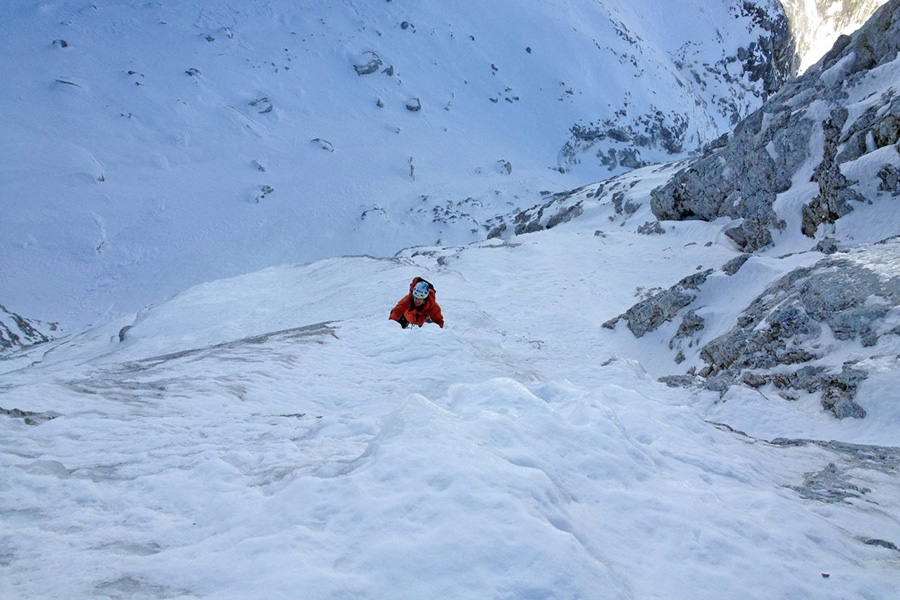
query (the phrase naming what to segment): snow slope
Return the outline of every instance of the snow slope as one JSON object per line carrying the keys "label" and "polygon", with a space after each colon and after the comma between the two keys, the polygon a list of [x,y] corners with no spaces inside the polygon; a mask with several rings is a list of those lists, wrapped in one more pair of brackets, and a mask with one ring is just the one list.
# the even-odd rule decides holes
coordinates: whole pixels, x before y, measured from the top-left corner
{"label": "snow slope", "polygon": [[[630,208],[627,218],[607,194],[587,203],[580,218],[546,231],[478,242],[494,217],[590,178],[554,170],[557,144],[523,145],[527,127],[550,140],[557,115],[529,105],[539,78],[505,76],[552,46],[555,62],[578,73],[565,35],[540,39],[521,12],[531,54],[492,18],[438,20],[440,3],[374,3],[372,21],[355,2],[305,4],[328,17],[291,16],[282,3],[92,3],[14,3],[0,36],[1,72],[22,85],[2,98],[3,138],[16,152],[0,163],[0,286],[11,310],[63,323],[70,334],[0,358],[0,598],[29,598],[892,598],[900,564],[897,361],[886,356],[858,389],[866,419],[833,419],[812,393],[791,403],[739,386],[725,394],[665,386],[656,379],[673,371],[668,331],[643,336],[601,326],[643,297],[704,269],[719,269],[738,254],[723,232],[731,221],[665,223],[665,236],[637,232],[650,219],[649,192],[673,173],[673,165],[640,169],[608,184]],[[702,296],[710,335],[729,329],[746,302],[789,271],[822,258],[792,227],[772,252],[749,258],[730,284],[712,277]],[[386,316],[416,274],[434,282],[447,324],[403,331]],[[886,231],[883,202],[872,202],[837,224],[847,239]],[[535,9],[560,32],[601,5],[570,2]],[[401,74],[360,77],[352,70],[378,42],[377,52]],[[441,40],[438,66],[413,50],[425,34]],[[459,52],[468,32],[509,43]],[[585,98],[554,89],[552,102],[574,107]],[[648,12],[610,4],[624,22]],[[404,107],[414,97],[423,103],[417,114]],[[489,3],[509,16],[513,3]]]}
{"label": "snow slope", "polygon": [[[897,408],[890,391],[900,384],[896,368],[866,380],[866,420],[826,418],[815,404],[732,397],[663,386],[652,343],[601,327],[646,288],[670,286],[692,267],[719,267],[735,255],[715,223],[676,223],[665,236],[638,235],[634,223],[619,225],[610,202],[580,219],[548,231],[461,247],[417,247],[390,259],[346,257],[268,269],[195,287],[170,300],[79,335],[33,347],[1,362],[0,507],[0,595],[6,598],[250,598],[735,598],[742,597],[889,598],[897,588],[898,558]],[[418,273],[435,283],[447,325],[401,330],[386,314]],[[764,259],[765,268],[742,268],[762,286],[808,258]],[[729,297],[709,298],[711,312],[727,313]]]}

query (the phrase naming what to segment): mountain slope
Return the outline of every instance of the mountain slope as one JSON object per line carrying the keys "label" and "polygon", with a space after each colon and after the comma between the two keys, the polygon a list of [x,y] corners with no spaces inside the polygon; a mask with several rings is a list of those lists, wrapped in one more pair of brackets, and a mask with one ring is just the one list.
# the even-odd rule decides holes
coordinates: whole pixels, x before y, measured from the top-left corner
{"label": "mountain slope", "polygon": [[[739,596],[750,587],[767,597],[885,597],[895,588],[897,530],[896,423],[874,407],[865,421],[821,422],[813,412],[794,414],[792,437],[774,441],[767,434],[787,425],[786,419],[757,420],[757,440],[728,429],[713,392],[666,387],[629,356],[627,337],[602,327],[603,320],[627,305],[642,286],[665,287],[691,265],[719,266],[736,256],[711,223],[678,223],[664,236],[647,236],[626,225],[594,235],[616,213],[611,203],[575,224],[518,238],[462,247],[420,247],[392,259],[340,258],[268,270],[194,287],[171,300],[69,339],[50,341],[2,361],[0,464],[4,597],[293,597],[301,588],[306,597],[421,598],[513,597],[714,598]],[[448,324],[404,331],[387,319],[387,311],[417,273],[435,283]],[[790,267],[777,263],[762,281]],[[830,447],[807,440],[843,439]],[[635,270],[635,248],[647,257]],[[530,273],[531,286],[512,274]]]}
{"label": "mountain slope", "polygon": [[[0,592],[3,597],[198,597],[537,598],[560,597],[649,598],[796,597],[890,597],[897,584],[900,422],[896,274],[894,193],[861,179],[857,189],[867,199],[810,238],[803,231],[803,207],[821,188],[807,181],[826,155],[826,134],[814,123],[795,134],[811,152],[788,177],[795,185],[770,206],[787,224],[772,231],[771,244],[747,253],[734,237],[739,215],[668,221],[655,214],[659,192],[707,158],[638,169],[563,193],[546,193],[540,205],[492,220],[487,242],[408,247],[392,258],[342,257],[275,267],[199,285],[90,329],[22,349],[0,358]],[[833,139],[856,141],[867,111],[888,121],[895,60],[876,61],[847,79],[845,129]],[[447,325],[401,330],[386,314],[417,274],[435,283]],[[801,100],[855,63],[842,49],[870,47],[864,32],[827,58],[803,94],[772,99],[805,115]],[[887,152],[875,143],[830,173],[868,173]],[[762,336],[778,359],[815,356],[808,364],[750,365]],[[781,385],[823,383],[823,372],[853,397]],[[732,141],[758,123],[761,132],[770,118],[744,121]]]}
{"label": "mountain slope", "polygon": [[[504,237],[572,224],[606,206],[614,210],[609,221],[649,235],[666,235],[678,220],[715,222],[723,243],[743,252],[724,265],[684,270],[673,285],[649,291],[627,310],[606,322],[607,327],[628,331],[639,341],[633,355],[654,356],[655,371],[673,385],[701,385],[727,396],[749,389],[749,399],[766,398],[802,399],[815,412],[821,405],[838,417],[863,417],[868,411],[855,401],[866,396],[868,386],[880,387],[896,361],[900,283],[896,271],[900,223],[897,178],[900,161],[897,148],[900,130],[896,97],[899,2],[888,2],[855,34],[842,40],[823,60],[770,98],[763,106],[696,158],[645,170],[553,196],[543,204],[499,220],[491,235]],[[760,273],[771,273],[776,263],[788,269],[758,287]]]}
{"label": "mountain slope", "polygon": [[222,0],[215,2],[143,3],[13,2],[0,27],[0,72],[14,93],[0,99],[3,136],[11,152],[0,168],[0,249],[2,302],[13,312],[75,330],[172,295],[192,284],[278,264],[348,254],[391,255],[402,247],[422,243],[461,243],[483,239],[497,214],[535,204],[541,192],[568,189],[647,163],[683,155],[726,131],[789,73],[789,62],[774,63],[769,56],[786,43],[777,5],[769,1],[733,11],[730,2],[684,0],[668,14],[635,2],[491,3],[398,2],[338,3],[272,1],[253,5]]}

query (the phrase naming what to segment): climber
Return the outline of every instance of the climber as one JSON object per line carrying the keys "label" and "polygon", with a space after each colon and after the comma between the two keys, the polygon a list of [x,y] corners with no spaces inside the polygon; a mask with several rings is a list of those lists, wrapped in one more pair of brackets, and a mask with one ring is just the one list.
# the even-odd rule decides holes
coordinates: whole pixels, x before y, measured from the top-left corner
{"label": "climber", "polygon": [[415,277],[410,284],[410,293],[403,297],[391,311],[388,319],[396,321],[405,329],[411,324],[421,327],[424,323],[434,323],[443,328],[444,324],[441,309],[436,300],[435,288],[432,284],[420,277]]}

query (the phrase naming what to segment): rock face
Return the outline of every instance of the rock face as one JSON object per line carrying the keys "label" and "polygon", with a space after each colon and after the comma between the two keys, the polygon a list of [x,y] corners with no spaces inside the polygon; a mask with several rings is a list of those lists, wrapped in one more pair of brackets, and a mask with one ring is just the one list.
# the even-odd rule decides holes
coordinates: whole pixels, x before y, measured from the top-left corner
{"label": "rock face", "polygon": [[[696,298],[696,292],[714,270],[710,269],[686,277],[670,288],[655,294],[645,300],[634,305],[623,315],[603,324],[608,328],[613,328],[619,319],[625,319],[628,329],[638,338],[659,328],[663,323],[673,320],[681,309],[690,305]],[[678,332],[684,337],[683,331],[695,331],[703,327],[703,321],[693,313],[689,313]]]}
{"label": "rock face", "polygon": [[[653,191],[651,207],[655,216],[661,220],[677,220],[698,219],[709,221],[722,217],[744,219],[742,224],[726,232],[742,250],[752,251],[772,244],[771,229],[784,229],[785,225],[772,208],[778,193],[789,190],[793,174],[806,158],[804,147],[808,144],[813,124],[783,105],[774,110],[768,105],[738,125],[728,144],[711,152],[678,174],[666,185]],[[770,154],[766,147],[775,149]]]}
{"label": "rock face", "polygon": [[24,318],[7,310],[4,306],[0,304],[0,355],[32,345],[48,341],[50,337],[41,331],[56,331],[56,324],[46,324]]}
{"label": "rock face", "polygon": [[[900,312],[900,274],[895,266],[900,263],[900,239],[888,242],[828,257],[811,267],[795,270],[774,284],[745,310],[732,330],[707,344],[701,349],[701,357],[708,365],[700,374],[706,377],[706,385],[711,389],[723,391],[730,385],[741,383],[758,388],[766,384],[784,392],[791,389],[822,393],[822,404],[838,417],[863,417],[866,413],[854,400],[858,386],[868,374],[856,364],[889,355],[896,349],[900,328],[896,323]],[[844,362],[837,371],[828,364],[828,357],[837,344],[858,343],[853,360]]]}
{"label": "rock face", "polygon": [[[868,160],[870,169],[849,168],[852,163],[883,148],[896,145],[900,136],[900,100],[892,86],[875,99],[855,95],[873,69],[895,60],[900,44],[900,2],[893,0],[880,8],[868,23],[851,37],[841,37],[831,52],[801,77],[789,83],[727,136],[708,147],[703,156],[652,193],[652,210],[659,220],[714,219],[727,216],[742,222],[726,232],[740,249],[749,252],[772,245],[773,233],[787,228],[787,220],[773,209],[777,197],[791,188],[799,168],[810,159],[817,162],[812,177],[819,191],[802,209],[802,231],[812,238],[822,224],[830,224],[853,209],[854,204],[863,200],[859,182],[880,179],[884,188],[897,190],[891,184],[896,152],[880,160]],[[823,143],[821,150],[809,141],[821,136]],[[860,176],[852,179],[844,173],[855,170]]]}
{"label": "rock face", "polygon": [[[739,315],[736,326],[701,346],[699,356],[706,365],[698,372],[693,368],[686,374],[660,378],[671,386],[699,385],[724,394],[733,384],[774,392],[792,401],[801,393],[818,394],[824,408],[839,418],[865,418],[866,412],[856,401],[858,389],[874,365],[894,365],[900,354],[900,236],[882,243],[866,246],[828,256],[810,267],[795,269],[767,288]],[[698,345],[705,323],[694,304],[712,270],[687,277],[671,288],[659,292],[631,307],[627,312],[603,325],[611,329],[623,318],[634,337],[641,337],[669,323],[680,323],[668,347],[679,352],[675,363],[684,361],[684,348]],[[732,261],[721,268],[724,275],[731,275],[741,266]]]}

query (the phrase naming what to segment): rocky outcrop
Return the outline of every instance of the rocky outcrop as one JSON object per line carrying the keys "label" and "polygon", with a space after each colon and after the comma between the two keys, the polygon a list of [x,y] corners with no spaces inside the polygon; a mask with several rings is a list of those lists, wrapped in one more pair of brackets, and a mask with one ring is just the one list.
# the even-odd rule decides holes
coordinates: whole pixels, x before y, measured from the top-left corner
{"label": "rocky outcrop", "polygon": [[[900,0],[893,0],[882,7],[863,28],[851,37],[842,37],[829,54],[803,76],[787,84],[760,109],[741,123],[733,133],[707,148],[703,156],[677,174],[668,183],[652,192],[652,211],[661,220],[732,218],[741,222],[726,232],[740,249],[749,252],[771,245],[774,232],[786,228],[786,222],[773,208],[778,195],[790,189],[801,167],[812,158],[817,164],[811,176],[818,189],[802,209],[802,232],[813,237],[821,224],[831,223],[849,212],[864,196],[855,188],[859,182],[843,174],[850,163],[883,147],[897,144],[900,127],[900,104],[892,87],[876,98],[852,96],[871,70],[896,59],[900,44]],[[855,169],[867,178],[889,180],[896,154],[880,163],[874,161]],[[820,156],[811,156],[817,135],[825,139]]]}
{"label": "rocky outcrop", "polygon": [[[710,269],[684,278],[669,289],[657,293],[631,307],[622,315],[603,324],[607,328],[614,328],[619,320],[624,319],[629,330],[638,338],[657,329],[664,323],[673,320],[681,310],[691,304],[696,299],[696,292],[714,270]],[[690,324],[688,316],[682,324],[682,328],[688,328],[694,331],[703,327],[703,321],[690,312]]]}
{"label": "rocky outcrop", "polygon": [[743,223],[725,232],[742,250],[750,251],[772,244],[771,230],[786,226],[771,208],[778,194],[790,188],[793,175],[806,159],[806,151],[813,124],[795,113],[787,106],[767,107],[742,122],[731,136],[731,141],[723,147],[708,154],[678,174],[664,186],[651,192],[651,209],[659,220],[676,220],[699,219],[709,221],[722,217],[743,219]]}
{"label": "rocky outcrop", "polygon": [[22,348],[49,341],[50,337],[46,332],[51,332],[57,330],[57,325],[53,323],[49,324],[27,319],[9,311],[2,305],[0,305],[0,355]]}
{"label": "rocky outcrop", "polygon": [[733,8],[736,18],[748,18],[753,26],[760,32],[756,39],[751,41],[746,47],[739,48],[735,56],[723,58],[723,67],[736,59],[751,82],[762,82],[763,99],[774,93],[791,77],[796,74],[799,64],[799,57],[796,51],[795,37],[783,7],[783,2],[778,2],[773,5],[765,2],[743,2]]}
{"label": "rocky outcrop", "polygon": [[[811,267],[794,270],[771,286],[742,313],[733,329],[708,343],[701,349],[700,356],[707,365],[699,374],[705,378],[705,387],[723,392],[730,386],[738,384],[758,388],[769,385],[789,398],[792,390],[821,394],[823,406],[840,418],[865,416],[865,410],[854,400],[859,384],[866,379],[867,373],[862,363],[890,352],[900,339],[900,328],[896,324],[900,311],[900,273],[895,269],[900,260],[900,239],[827,257]],[[852,359],[836,366],[830,356],[837,344],[857,343]]]}
{"label": "rocky outcrop", "polygon": [[[583,214],[583,205],[586,197],[593,198],[595,193],[585,190],[588,188],[580,188],[575,190],[549,195],[549,199],[541,204],[510,216],[499,215],[495,220],[500,222],[490,229],[487,235],[487,239],[497,238],[510,231],[515,235],[520,235],[551,228],[555,226],[572,220]],[[512,220],[511,224],[506,221]]]}
{"label": "rocky outcrop", "polygon": [[[613,208],[614,214],[609,217],[611,222],[617,220],[622,222],[635,214],[641,207],[646,205],[642,198],[636,201],[631,192],[636,182],[635,173],[629,173],[598,183],[559,193],[541,192],[545,202],[510,215],[499,215],[493,218],[487,233],[488,239],[512,235],[520,235],[552,228],[579,218],[587,209],[594,210],[607,205]],[[654,220],[639,227],[638,232],[649,234],[665,234],[665,229]],[[670,174],[675,169],[670,164],[660,170]],[[655,173],[650,175],[664,180],[667,175]],[[511,172],[513,166],[509,165],[507,170]],[[643,174],[636,174],[639,179]]]}
{"label": "rocky outcrop", "polygon": [[822,160],[814,171],[812,180],[819,184],[819,194],[802,207],[802,231],[807,236],[814,237],[819,225],[836,222],[839,218],[852,211],[851,201],[864,201],[863,197],[851,187],[852,183],[840,170],[836,157],[842,128],[848,117],[847,108],[841,107],[833,110],[831,116],[822,123],[824,138],[824,147]]}
{"label": "rocky outcrop", "polygon": [[357,74],[361,76],[371,74],[377,72],[382,67],[383,63],[377,54],[372,51],[366,51],[357,63],[353,65],[353,67]]}
{"label": "rocky outcrop", "polygon": [[[570,129],[570,138],[560,151],[560,162],[564,164],[580,162],[580,156],[592,150],[597,146],[606,146],[604,150],[594,152],[599,164],[605,166],[610,172],[621,168],[636,169],[653,163],[642,156],[641,149],[658,149],[671,156],[676,157],[684,155],[690,148],[686,147],[691,123],[686,115],[672,112],[667,115],[658,109],[649,114],[638,115],[629,120],[621,118],[613,119],[603,119],[585,124],[575,124]],[[617,147],[622,143],[625,147]]]}
{"label": "rocky outcrop", "polygon": [[[768,287],[740,314],[734,327],[700,346],[706,323],[700,313],[697,298],[715,302],[715,295],[704,294],[704,286],[714,270],[695,273],[670,288],[652,294],[603,326],[613,330],[620,321],[625,321],[630,332],[638,339],[668,324],[669,346],[676,363],[682,363],[689,348],[698,348],[703,368],[691,367],[686,374],[661,377],[661,381],[676,387],[698,385],[723,394],[733,385],[771,391],[791,401],[803,393],[818,395],[824,408],[839,418],[866,416],[865,408],[857,402],[858,387],[868,378],[872,366],[900,359],[900,272],[900,237],[879,244],[869,245],[828,256],[809,267],[795,269]],[[723,265],[721,273],[730,277],[750,258],[743,255]],[[716,285],[727,290],[721,279]]]}
{"label": "rocky outcrop", "polygon": [[27,411],[15,408],[11,409],[6,409],[0,406],[0,415],[15,419],[21,419],[26,425],[35,426],[58,417],[61,414],[51,411],[39,412],[31,411]]}

